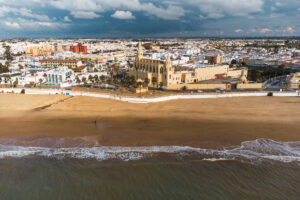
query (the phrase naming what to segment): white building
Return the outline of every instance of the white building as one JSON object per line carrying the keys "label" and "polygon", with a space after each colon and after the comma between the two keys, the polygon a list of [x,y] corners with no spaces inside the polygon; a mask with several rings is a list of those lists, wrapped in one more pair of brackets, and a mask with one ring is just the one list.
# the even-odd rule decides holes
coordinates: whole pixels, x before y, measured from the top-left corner
{"label": "white building", "polygon": [[72,70],[67,67],[58,67],[60,68],[53,69],[46,72],[47,78],[48,85],[49,84],[53,85],[57,85],[61,86],[64,83],[69,82],[71,83],[75,78],[73,70]]}

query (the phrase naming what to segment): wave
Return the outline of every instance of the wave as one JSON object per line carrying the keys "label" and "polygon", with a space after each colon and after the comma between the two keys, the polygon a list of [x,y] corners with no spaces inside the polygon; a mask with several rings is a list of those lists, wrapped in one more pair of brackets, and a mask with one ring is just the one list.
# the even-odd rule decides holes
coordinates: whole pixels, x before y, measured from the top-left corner
{"label": "wave", "polygon": [[277,161],[285,163],[295,162],[300,163],[300,142],[279,142],[267,139],[256,139],[258,140],[242,142],[241,146],[221,149],[204,149],[185,146],[163,146],[141,147],[107,147],[103,146],[85,147],[55,148],[19,146],[15,146],[0,144],[0,159],[9,158],[24,158],[32,156],[37,156],[59,158],[91,159],[95,159],[99,161],[111,160],[115,159],[124,161],[139,160],[146,158],[151,158],[162,155],[170,155],[179,158],[191,157],[199,160],[215,162],[217,161],[234,160],[255,162],[266,161]]}

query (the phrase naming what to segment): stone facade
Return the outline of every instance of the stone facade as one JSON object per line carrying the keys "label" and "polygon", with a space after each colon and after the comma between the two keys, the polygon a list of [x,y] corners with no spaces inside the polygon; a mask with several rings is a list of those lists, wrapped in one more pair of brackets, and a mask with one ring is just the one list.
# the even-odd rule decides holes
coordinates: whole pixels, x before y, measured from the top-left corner
{"label": "stone facade", "polygon": [[134,63],[132,68],[130,69],[129,74],[130,76],[134,76],[136,80],[144,81],[145,79],[149,79],[149,86],[156,87],[174,88],[175,87],[186,84],[195,84],[201,81],[209,80],[218,78],[218,76],[228,77],[240,79],[239,80],[244,83],[247,82],[248,68],[230,68],[229,65],[210,65],[203,67],[196,68],[191,71],[176,71],[171,62],[170,55],[168,55],[166,61],[147,59],[144,58],[143,53],[143,46],[139,43],[137,55]]}

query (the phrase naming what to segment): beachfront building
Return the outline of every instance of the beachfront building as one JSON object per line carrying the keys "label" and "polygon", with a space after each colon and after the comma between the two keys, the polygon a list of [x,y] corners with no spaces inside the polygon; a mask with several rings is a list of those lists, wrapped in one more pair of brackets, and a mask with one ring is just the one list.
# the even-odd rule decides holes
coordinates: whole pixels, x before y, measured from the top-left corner
{"label": "beachfront building", "polygon": [[287,83],[289,88],[293,88],[296,89],[300,88],[300,72],[296,72],[298,73],[294,73],[287,77]]}
{"label": "beachfront building", "polygon": [[59,86],[63,84],[63,83],[70,82],[73,80],[74,80],[74,74],[73,70],[72,70],[67,67],[58,67],[60,68],[53,69],[46,72],[47,78],[47,83],[48,85],[52,85]]}
{"label": "beachfront building", "polygon": [[174,86],[178,86],[186,84],[197,84],[201,81],[216,79],[222,77],[222,78],[227,77],[238,79],[240,82],[245,83],[247,82],[248,68],[230,68],[229,65],[207,65],[199,67],[193,68],[190,70],[186,70],[176,69],[172,66],[172,62],[169,54],[166,61],[144,58],[143,53],[143,49],[141,43],[139,43],[137,55],[132,68],[130,69],[129,74],[130,76],[134,76],[136,80],[148,80],[150,86],[157,87],[174,88]]}
{"label": "beachfront building", "polygon": [[82,62],[80,60],[76,60],[60,59],[44,59],[46,60],[41,60],[39,61],[42,67],[55,68],[65,66],[69,68],[75,68],[81,66],[82,66]]}

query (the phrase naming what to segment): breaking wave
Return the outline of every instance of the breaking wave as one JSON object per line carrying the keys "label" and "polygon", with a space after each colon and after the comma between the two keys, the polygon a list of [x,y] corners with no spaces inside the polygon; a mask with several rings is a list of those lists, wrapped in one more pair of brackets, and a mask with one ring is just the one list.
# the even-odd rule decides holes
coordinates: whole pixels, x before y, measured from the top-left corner
{"label": "breaking wave", "polygon": [[146,158],[151,158],[162,155],[170,155],[179,158],[191,157],[199,160],[215,162],[215,161],[234,160],[248,161],[252,162],[269,161],[277,161],[285,163],[291,163],[293,162],[300,163],[300,142],[278,142],[266,139],[256,139],[258,140],[242,142],[241,146],[221,149],[206,149],[178,146],[163,146],[141,147],[107,147],[103,146],[85,147],[70,147],[66,148],[52,147],[51,148],[43,147],[16,146],[5,144],[1,140],[0,151],[0,159],[9,158],[21,158],[33,156],[60,158],[91,159],[95,159],[99,161],[110,160],[115,159],[125,161],[138,160]]}

